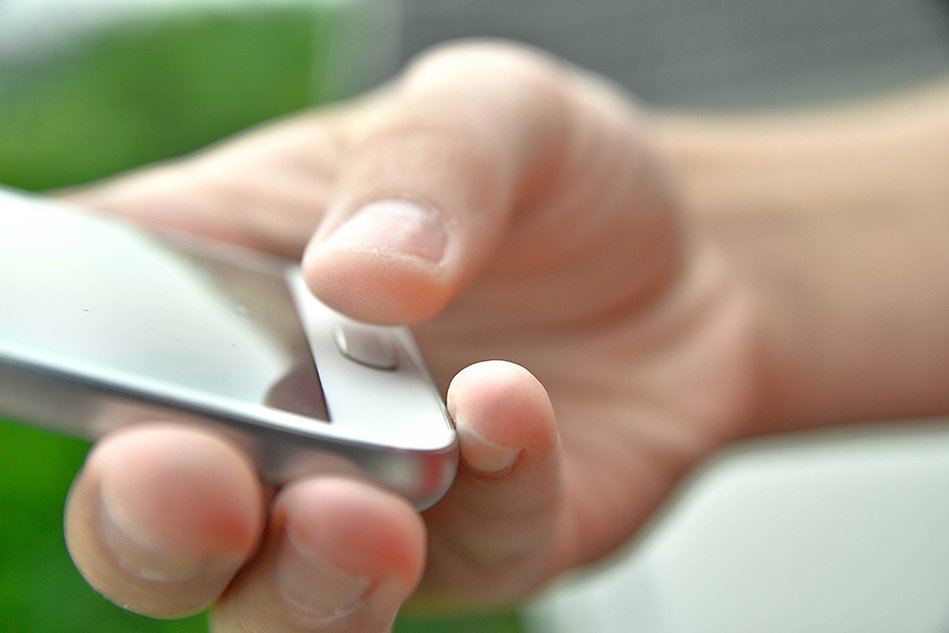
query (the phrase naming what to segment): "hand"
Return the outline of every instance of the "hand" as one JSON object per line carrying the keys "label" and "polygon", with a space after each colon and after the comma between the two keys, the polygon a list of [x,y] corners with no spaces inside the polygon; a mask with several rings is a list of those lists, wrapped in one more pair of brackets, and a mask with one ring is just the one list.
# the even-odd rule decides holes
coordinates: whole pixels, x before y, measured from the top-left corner
{"label": "hand", "polygon": [[349,473],[314,475],[275,491],[265,488],[238,449],[203,432],[159,424],[121,432],[98,443],[73,488],[65,517],[70,552],[92,585],[119,604],[147,614],[172,617],[214,604],[212,623],[217,631],[385,631],[404,601],[422,608],[481,608],[517,601],[564,570],[598,559],[629,538],[687,470],[722,443],[743,433],[748,420],[768,407],[770,370],[759,308],[713,245],[690,231],[679,211],[676,183],[650,138],[649,126],[635,106],[604,82],[529,51],[498,44],[466,44],[430,53],[418,60],[396,84],[359,102],[278,122],[185,160],[149,169],[64,196],[91,207],[292,256],[302,255],[308,284],[324,301],[357,318],[386,323],[411,323],[457,424],[463,461],[456,483],[441,504],[419,517],[403,500]]}

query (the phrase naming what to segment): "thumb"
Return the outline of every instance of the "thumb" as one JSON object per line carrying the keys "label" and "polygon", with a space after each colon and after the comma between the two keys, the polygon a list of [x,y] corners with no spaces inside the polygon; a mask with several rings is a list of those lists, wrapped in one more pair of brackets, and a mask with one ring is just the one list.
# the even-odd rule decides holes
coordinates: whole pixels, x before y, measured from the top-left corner
{"label": "thumb", "polygon": [[479,43],[450,46],[425,55],[412,65],[395,88],[386,106],[354,134],[356,139],[340,165],[334,193],[324,220],[302,260],[306,277],[313,291],[325,302],[357,319],[383,323],[415,323],[436,315],[482,268],[504,238],[515,205],[522,205],[543,182],[542,175],[556,162],[566,117],[560,78],[566,73],[543,56],[510,45]]}

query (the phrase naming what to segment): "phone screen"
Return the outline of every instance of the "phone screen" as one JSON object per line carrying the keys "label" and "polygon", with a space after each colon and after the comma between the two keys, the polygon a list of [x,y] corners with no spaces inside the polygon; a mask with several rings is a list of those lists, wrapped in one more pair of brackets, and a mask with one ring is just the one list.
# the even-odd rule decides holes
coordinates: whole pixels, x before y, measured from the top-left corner
{"label": "phone screen", "polygon": [[28,350],[32,356],[64,361],[67,366],[90,368],[89,374],[116,377],[117,381],[192,390],[247,403],[262,404],[328,422],[329,418],[315,362],[281,265],[240,251],[220,250],[152,235],[129,226],[49,205],[17,203],[0,196],[0,350]]}

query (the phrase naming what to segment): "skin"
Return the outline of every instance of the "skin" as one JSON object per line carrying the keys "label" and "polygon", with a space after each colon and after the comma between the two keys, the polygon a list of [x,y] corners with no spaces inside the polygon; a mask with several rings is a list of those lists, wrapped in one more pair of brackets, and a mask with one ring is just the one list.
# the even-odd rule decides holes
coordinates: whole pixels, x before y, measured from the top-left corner
{"label": "skin", "polygon": [[949,164],[949,136],[939,106],[949,104],[946,90],[852,114],[733,120],[651,119],[610,84],[532,51],[500,43],[466,43],[421,56],[391,87],[357,102],[276,122],[196,155],[61,195],[73,202],[152,225],[180,229],[300,258],[315,294],[351,316],[380,323],[411,323],[459,429],[462,463],[456,483],[441,504],[420,516],[404,501],[342,466],[271,491],[261,484],[245,456],[221,439],[157,421],[101,440],[76,480],[66,510],[67,543],[79,569],[104,596],[135,611],[168,618],[211,606],[213,631],[386,632],[400,607],[434,610],[483,609],[518,601],[564,570],[595,561],[628,540],[689,470],[727,442],[755,434],[888,417],[932,414],[949,410],[949,293],[921,279],[946,278],[949,193],[935,166]]}

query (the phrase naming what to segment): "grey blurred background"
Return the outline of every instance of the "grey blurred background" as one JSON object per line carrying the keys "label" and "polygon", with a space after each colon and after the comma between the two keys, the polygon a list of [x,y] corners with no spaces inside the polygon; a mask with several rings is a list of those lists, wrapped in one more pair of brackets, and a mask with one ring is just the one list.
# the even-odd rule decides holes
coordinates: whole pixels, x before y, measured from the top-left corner
{"label": "grey blurred background", "polygon": [[408,56],[444,39],[476,35],[512,38],[548,49],[574,62],[612,77],[649,103],[664,106],[718,108],[777,107],[860,96],[874,91],[908,86],[949,70],[949,2],[942,0],[601,0],[579,2],[571,0],[481,0],[475,3],[440,0],[403,0],[403,49]]}

